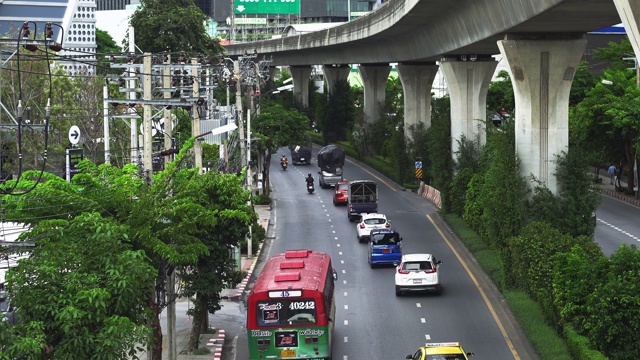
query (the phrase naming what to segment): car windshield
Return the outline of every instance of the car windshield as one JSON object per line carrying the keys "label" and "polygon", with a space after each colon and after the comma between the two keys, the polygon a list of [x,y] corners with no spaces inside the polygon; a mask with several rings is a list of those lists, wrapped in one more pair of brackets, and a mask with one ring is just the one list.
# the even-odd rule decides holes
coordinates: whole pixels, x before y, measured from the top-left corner
{"label": "car windshield", "polygon": [[431,262],[427,261],[416,261],[412,262],[405,262],[401,265],[403,270],[412,271],[418,271],[422,270],[423,271],[432,270],[433,268]]}
{"label": "car windshield", "polygon": [[362,222],[367,225],[379,225],[387,223],[385,222],[387,221],[383,218],[368,218],[370,219],[366,219]]}
{"label": "car windshield", "polygon": [[346,184],[340,184],[337,186],[337,190],[342,191],[348,191],[348,185]]}
{"label": "car windshield", "polygon": [[380,233],[376,234],[372,234],[370,238],[372,243],[375,245],[394,245],[398,243],[399,241],[399,235],[396,233]]}

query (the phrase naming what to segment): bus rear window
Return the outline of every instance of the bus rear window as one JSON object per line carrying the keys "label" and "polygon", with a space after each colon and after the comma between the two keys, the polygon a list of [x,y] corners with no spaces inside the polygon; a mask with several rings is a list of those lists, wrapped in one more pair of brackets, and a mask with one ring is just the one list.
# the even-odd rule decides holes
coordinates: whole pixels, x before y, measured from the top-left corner
{"label": "bus rear window", "polygon": [[257,303],[256,310],[257,312],[256,317],[258,326],[271,326],[294,325],[307,325],[316,324],[317,320],[316,302],[312,299],[296,299],[294,300],[282,300],[262,301]]}

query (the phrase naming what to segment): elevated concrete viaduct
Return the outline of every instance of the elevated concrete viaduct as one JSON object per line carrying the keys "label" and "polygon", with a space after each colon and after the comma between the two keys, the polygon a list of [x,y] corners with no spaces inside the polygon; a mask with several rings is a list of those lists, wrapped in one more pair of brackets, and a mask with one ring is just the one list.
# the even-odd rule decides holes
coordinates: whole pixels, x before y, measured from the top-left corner
{"label": "elevated concrete viaduct", "polygon": [[[441,66],[451,95],[453,151],[462,135],[484,141],[487,89],[496,64],[491,55],[502,54],[510,69],[516,101],[517,152],[522,162],[522,174],[542,180],[552,191],[556,191],[554,156],[568,147],[568,98],[572,80],[585,46],[584,33],[623,22],[638,54],[640,50],[638,24],[640,16],[640,2],[635,0],[391,0],[368,16],[331,28],[311,33],[270,40],[229,45],[225,48],[229,57],[255,51],[273,60],[273,65],[289,65],[298,68],[325,63],[325,69],[342,68],[347,64],[359,64],[365,92],[365,120],[372,121],[378,120],[377,105],[384,97],[385,72],[389,63],[398,63],[398,70],[405,94],[405,128],[420,123],[430,126],[431,85],[437,68]],[[332,82],[348,76],[348,72],[333,71],[330,77]],[[305,85],[302,75],[294,76],[295,88]],[[305,97],[304,89],[295,93]]]}

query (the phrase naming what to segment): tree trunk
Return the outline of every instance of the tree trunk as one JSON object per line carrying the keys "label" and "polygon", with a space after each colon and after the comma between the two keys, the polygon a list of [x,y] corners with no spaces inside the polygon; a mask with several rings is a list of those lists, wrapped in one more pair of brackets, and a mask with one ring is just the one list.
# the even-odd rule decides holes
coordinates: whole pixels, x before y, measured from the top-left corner
{"label": "tree trunk", "polygon": [[271,153],[269,152],[270,153],[266,156],[265,157],[265,167],[264,172],[265,170],[264,188],[264,192],[266,196],[270,196],[270,167]]}
{"label": "tree trunk", "polygon": [[149,301],[148,306],[152,311],[155,315],[151,322],[151,326],[153,334],[153,339],[151,343],[149,359],[154,360],[162,360],[162,346],[163,338],[161,326],[159,318],[160,315],[157,310],[158,310],[157,306],[153,299],[153,294]]}
{"label": "tree trunk", "polygon": [[194,313],[193,320],[189,342],[188,352],[191,353],[198,349],[202,327],[202,312],[207,313],[203,308],[204,303],[200,295],[196,293],[196,297],[194,301]]}

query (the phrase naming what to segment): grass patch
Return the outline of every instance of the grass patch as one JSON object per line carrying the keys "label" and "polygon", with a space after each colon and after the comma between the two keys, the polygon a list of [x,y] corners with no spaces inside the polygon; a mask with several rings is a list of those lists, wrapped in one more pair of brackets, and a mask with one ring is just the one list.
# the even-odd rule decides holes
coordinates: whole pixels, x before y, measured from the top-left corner
{"label": "grass patch", "polygon": [[194,351],[193,350],[193,355],[207,355],[211,353],[211,352],[208,348],[204,347],[199,347],[199,348]]}
{"label": "grass patch", "polygon": [[545,322],[544,317],[540,308],[524,291],[516,290],[502,291],[509,307],[517,319],[520,325],[530,341],[542,360],[571,360],[572,358],[564,341],[556,332],[556,331]]}

